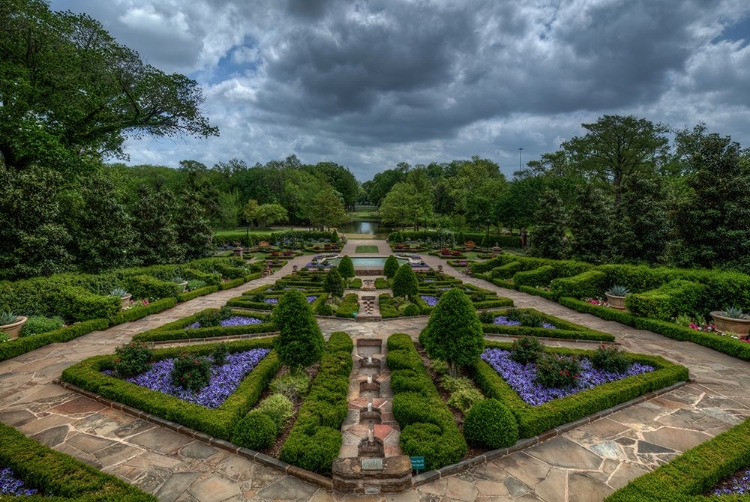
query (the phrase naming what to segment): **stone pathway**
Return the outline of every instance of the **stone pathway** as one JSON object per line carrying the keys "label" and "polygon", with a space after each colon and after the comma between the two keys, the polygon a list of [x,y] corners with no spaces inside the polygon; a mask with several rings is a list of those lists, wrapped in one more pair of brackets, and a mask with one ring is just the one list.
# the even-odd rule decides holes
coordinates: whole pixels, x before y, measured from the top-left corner
{"label": "stone pathway", "polygon": [[[183,303],[168,311],[61,344],[50,345],[0,364],[0,420],[41,442],[116,475],[152,493],[164,501],[220,501],[225,500],[374,501],[599,501],[628,481],[738,423],[750,416],[750,364],[688,342],[680,342],[580,313],[545,299],[501,288],[484,281],[464,277],[438,257],[423,256],[428,263],[473,284],[512,298],[518,307],[529,307],[614,335],[626,350],[660,355],[690,368],[692,381],[684,387],[623,410],[532,447],[469,470],[426,483],[400,495],[356,497],[333,493],[284,473],[111,408],[54,384],[64,368],[95,354],[111,353],[116,346],[127,342],[135,334],[210,307],[219,307],[242,291],[269,284],[307,262],[309,256],[295,258],[279,272],[240,287]],[[425,317],[365,323],[350,320],[320,319],[322,332],[344,331],[354,338],[384,338],[398,331],[416,337],[426,323]],[[378,245],[382,255],[390,254],[386,243],[375,240],[350,241],[341,253],[353,256],[355,245]]]}

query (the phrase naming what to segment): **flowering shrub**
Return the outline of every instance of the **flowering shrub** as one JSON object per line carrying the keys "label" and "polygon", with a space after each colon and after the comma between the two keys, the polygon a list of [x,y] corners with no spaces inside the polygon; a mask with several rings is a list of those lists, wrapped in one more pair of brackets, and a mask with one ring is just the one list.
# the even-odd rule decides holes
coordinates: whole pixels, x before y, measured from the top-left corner
{"label": "flowering shrub", "polygon": [[118,377],[125,378],[144,372],[149,368],[150,363],[153,359],[153,353],[144,342],[132,342],[128,344],[117,348],[116,347],[115,352],[117,356],[114,361],[114,372]]}
{"label": "flowering shrub", "polygon": [[166,359],[153,363],[147,371],[135,376],[126,379],[128,382],[176,397],[188,402],[212,408],[218,408],[234,392],[242,381],[269,352],[269,349],[255,349],[228,355],[226,364],[211,369],[209,384],[196,393],[173,384],[171,377],[175,359]]}
{"label": "flowering shrub", "polygon": [[535,337],[524,337],[513,342],[510,355],[511,359],[521,364],[526,364],[530,362],[536,362],[543,353],[544,349],[542,344]]}
{"label": "flowering shrub", "polygon": [[37,494],[37,489],[32,489],[24,488],[24,482],[16,478],[14,474],[10,468],[0,469],[0,495],[21,496],[29,496]]}
{"label": "flowering shrub", "polygon": [[596,306],[603,306],[607,308],[608,304],[607,302],[600,299],[589,298],[585,300],[586,302]]}
{"label": "flowering shrub", "polygon": [[545,387],[552,388],[566,388],[575,386],[581,372],[581,367],[576,357],[568,356],[560,356],[553,354],[544,354],[536,361],[537,373],[535,382]]}
{"label": "flowering shrub", "polygon": [[654,371],[653,367],[639,363],[633,363],[625,372],[619,373],[609,372],[593,368],[591,363],[586,357],[580,360],[581,371],[575,385],[567,388],[548,388],[536,382],[537,370],[535,363],[524,365],[514,361],[510,357],[510,352],[506,350],[491,348],[485,350],[481,356],[527,404],[534,406],[540,405],[552,400],[570,395],[610,382],[636,375]]}
{"label": "flowering shrub", "polygon": [[596,368],[612,372],[622,372],[626,370],[630,364],[621,351],[615,346],[602,344],[595,352],[591,358],[592,365]]}
{"label": "flowering shrub", "polygon": [[149,305],[149,303],[150,303],[148,299],[142,298],[144,299],[134,300],[129,300],[129,302],[126,306],[121,309],[123,310],[129,310],[133,308]]}
{"label": "flowering shrub", "polygon": [[181,354],[178,358],[174,360],[173,368],[170,374],[172,384],[195,392],[199,391],[209,383],[211,364],[209,360],[205,358],[201,358],[188,354]]}

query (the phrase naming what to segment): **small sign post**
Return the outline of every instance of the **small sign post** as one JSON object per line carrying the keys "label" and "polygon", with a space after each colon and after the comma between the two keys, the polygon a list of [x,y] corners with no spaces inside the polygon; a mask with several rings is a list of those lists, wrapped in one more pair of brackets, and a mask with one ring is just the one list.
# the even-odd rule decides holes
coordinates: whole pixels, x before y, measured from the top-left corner
{"label": "small sign post", "polygon": [[412,470],[419,472],[419,470],[424,470],[425,468],[425,461],[424,456],[412,456],[414,457],[410,457],[411,466]]}

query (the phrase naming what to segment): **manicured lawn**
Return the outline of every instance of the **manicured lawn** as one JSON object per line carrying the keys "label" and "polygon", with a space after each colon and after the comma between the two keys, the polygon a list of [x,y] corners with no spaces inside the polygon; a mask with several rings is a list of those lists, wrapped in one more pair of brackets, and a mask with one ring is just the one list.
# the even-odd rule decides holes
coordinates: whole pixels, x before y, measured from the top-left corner
{"label": "manicured lawn", "polygon": [[367,245],[363,245],[361,246],[356,246],[355,252],[358,253],[378,253],[379,249],[378,250],[378,246]]}

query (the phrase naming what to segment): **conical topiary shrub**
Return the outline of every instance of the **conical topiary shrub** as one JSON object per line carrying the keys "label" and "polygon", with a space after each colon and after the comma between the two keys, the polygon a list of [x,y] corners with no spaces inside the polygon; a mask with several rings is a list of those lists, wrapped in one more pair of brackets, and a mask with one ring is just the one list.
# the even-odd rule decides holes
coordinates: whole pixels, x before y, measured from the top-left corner
{"label": "conical topiary shrub", "polygon": [[342,278],[346,280],[355,276],[355,272],[352,259],[346,254],[341,260],[338,266],[338,270]]}
{"label": "conical topiary shrub", "polygon": [[457,367],[464,367],[473,365],[478,361],[484,348],[484,336],[481,323],[472,303],[462,289],[454,288],[443,294],[432,312],[426,327],[420,335],[419,340],[423,345],[431,358],[444,360],[449,363],[453,375],[457,374]]}
{"label": "conical topiary shrub", "polygon": [[410,297],[418,295],[418,281],[416,275],[408,263],[401,266],[396,273],[393,280],[393,284],[392,288],[394,296],[399,297]]}
{"label": "conical topiary shrub", "polygon": [[332,267],[327,273],[323,288],[325,291],[336,297],[342,297],[344,293],[344,282],[340,273],[337,267]]}
{"label": "conical topiary shrub", "polygon": [[388,279],[392,279],[395,275],[399,268],[398,260],[394,255],[390,255],[386,260],[384,264],[384,271],[383,269],[384,274]]}
{"label": "conical topiary shrub", "polygon": [[280,333],[275,342],[275,347],[278,353],[281,363],[286,365],[295,370],[309,366],[321,358],[324,348],[324,338],[305,296],[301,291],[289,291],[281,299],[272,313],[272,319]]}

